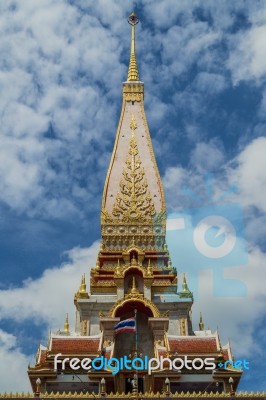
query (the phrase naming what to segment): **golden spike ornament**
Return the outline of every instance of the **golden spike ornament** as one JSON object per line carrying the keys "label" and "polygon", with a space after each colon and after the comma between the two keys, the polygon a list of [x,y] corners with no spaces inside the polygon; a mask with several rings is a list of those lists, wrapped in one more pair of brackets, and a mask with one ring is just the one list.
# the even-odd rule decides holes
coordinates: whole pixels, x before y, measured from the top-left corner
{"label": "golden spike ornament", "polygon": [[129,16],[128,21],[131,26],[131,46],[130,59],[128,73],[128,81],[139,81],[139,77],[137,64],[135,48],[135,26],[139,21],[139,20],[137,16],[134,12]]}
{"label": "golden spike ornament", "polygon": [[204,331],[204,325],[201,311],[200,314],[199,329],[200,331]]}
{"label": "golden spike ornament", "polygon": [[185,274],[183,275],[182,290],[182,291],[178,293],[179,297],[182,298],[189,298],[193,299],[193,295],[191,291],[189,290]]}
{"label": "golden spike ornament", "polygon": [[130,291],[130,294],[137,294],[139,293],[139,289],[138,291],[136,284],[136,279],[134,275],[132,278],[132,287]]}
{"label": "golden spike ornament", "polygon": [[65,320],[63,332],[67,334],[69,334],[69,326],[68,313],[66,314],[66,318]]}
{"label": "golden spike ornament", "polygon": [[148,264],[147,273],[148,275],[152,275],[153,273],[153,271],[151,265],[150,259],[149,258]]}
{"label": "golden spike ornament", "polygon": [[80,288],[80,293],[85,293],[86,291],[86,286],[85,277],[85,273],[82,277]]}
{"label": "golden spike ornament", "polygon": [[79,290],[76,295],[77,298],[87,298],[89,297],[88,294],[86,286],[86,283],[85,274],[83,275],[82,276],[81,282]]}
{"label": "golden spike ornament", "polygon": [[115,271],[115,275],[120,276],[121,274],[120,260],[118,258],[117,263],[117,265]]}
{"label": "golden spike ornament", "polygon": [[185,274],[183,276],[183,280],[182,287],[183,291],[188,291],[189,290],[188,287]]}

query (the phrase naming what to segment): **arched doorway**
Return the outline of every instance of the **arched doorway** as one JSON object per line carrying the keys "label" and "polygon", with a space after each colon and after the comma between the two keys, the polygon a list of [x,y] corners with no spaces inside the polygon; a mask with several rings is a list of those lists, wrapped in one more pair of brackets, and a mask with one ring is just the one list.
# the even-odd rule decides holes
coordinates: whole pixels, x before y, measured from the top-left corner
{"label": "arched doorway", "polygon": [[[148,321],[150,317],[154,317],[154,311],[142,300],[135,299],[124,301],[124,303],[116,309],[114,316],[119,317],[121,321],[135,316],[135,311],[136,309],[136,333],[120,333],[115,337],[114,352],[114,357],[119,359],[127,356],[130,360],[136,357],[143,358],[146,356],[150,358],[154,357],[154,351],[153,334],[149,326]],[[125,369],[120,373],[119,384],[120,391],[127,393],[132,391],[132,381],[135,370],[129,371]],[[147,371],[138,371],[138,391],[143,392],[146,390],[144,381]]]}
{"label": "arched doorway", "polygon": [[120,317],[121,320],[124,320],[128,318],[134,317],[135,313],[134,312],[135,308],[137,310],[136,317],[136,333],[121,333],[115,337],[115,347],[114,354],[117,358],[132,355],[134,351],[136,351],[144,356],[153,357],[154,352],[153,339],[153,335],[149,328],[148,323],[149,317],[153,317],[152,310],[143,303],[142,301],[132,300],[127,302],[119,308],[118,308],[116,312],[115,317]]}

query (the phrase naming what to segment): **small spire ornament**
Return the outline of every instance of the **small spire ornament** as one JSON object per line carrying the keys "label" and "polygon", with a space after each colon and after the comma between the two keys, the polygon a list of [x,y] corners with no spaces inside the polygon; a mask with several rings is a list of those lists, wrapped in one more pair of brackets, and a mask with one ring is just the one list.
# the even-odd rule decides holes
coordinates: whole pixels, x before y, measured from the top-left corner
{"label": "small spire ornament", "polygon": [[67,334],[71,333],[69,331],[69,326],[68,313],[66,313],[66,318],[65,320],[63,332],[66,334]]}

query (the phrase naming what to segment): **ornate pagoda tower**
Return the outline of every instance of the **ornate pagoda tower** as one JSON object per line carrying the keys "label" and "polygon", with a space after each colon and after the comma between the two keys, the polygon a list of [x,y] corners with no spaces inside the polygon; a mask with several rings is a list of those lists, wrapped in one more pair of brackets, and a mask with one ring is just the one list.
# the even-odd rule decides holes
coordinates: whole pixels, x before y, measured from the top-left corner
{"label": "ornate pagoda tower", "polygon": [[[67,316],[63,331],[50,334],[47,346],[40,346],[36,358],[36,364],[27,370],[34,392],[37,378],[42,392],[99,392],[104,379],[104,390],[108,393],[127,393],[133,390],[132,381],[134,372],[123,369],[115,375],[108,369],[87,371],[81,368],[74,371],[66,361],[64,370],[61,364],[54,370],[54,359],[57,354],[61,353],[60,359],[76,357],[80,359],[87,357],[91,359],[102,356],[108,359],[112,357],[120,358],[126,355],[130,358],[147,356],[150,358],[163,356],[171,359],[186,356],[190,359],[214,357],[217,363],[233,357],[229,345],[222,347],[218,334],[205,329],[201,316],[198,330],[193,332],[191,318],[191,309],[193,302],[193,296],[189,289],[184,274],[179,285],[176,269],[172,265],[165,239],[166,223],[166,208],[162,183],[156,162],[144,109],[144,83],[140,81],[135,49],[135,27],[138,22],[137,16],[133,12],[127,21],[131,24],[131,49],[127,80],[122,86],[123,102],[114,147],[103,191],[101,215],[101,243],[96,264],[90,271],[90,291],[86,289],[85,275],[81,279],[81,286],[73,298],[76,309],[76,324],[74,332],[70,330]],[[146,370],[138,371],[136,389],[142,393],[167,391],[166,384],[170,384],[169,391],[230,391],[229,377],[233,377],[236,387],[240,379],[242,371],[232,369],[223,369],[218,367],[213,371],[193,371],[186,369],[179,372],[165,368],[153,371],[150,376]],[[135,334],[122,333],[115,336],[114,326],[119,322],[136,315],[138,341]]]}

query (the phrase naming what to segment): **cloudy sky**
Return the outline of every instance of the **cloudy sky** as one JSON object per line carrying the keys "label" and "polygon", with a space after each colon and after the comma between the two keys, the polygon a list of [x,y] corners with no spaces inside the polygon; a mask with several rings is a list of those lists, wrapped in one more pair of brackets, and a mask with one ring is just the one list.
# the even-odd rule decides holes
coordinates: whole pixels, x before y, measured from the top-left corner
{"label": "cloudy sky", "polygon": [[[247,250],[247,259],[232,260],[215,271],[215,265],[196,270],[198,291],[193,313],[193,329],[197,329],[199,310],[203,312],[205,325],[213,330],[218,327],[223,344],[230,338],[235,357],[250,360],[250,371],[245,371],[240,390],[266,390],[264,373],[265,342],[266,186],[266,12],[264,1],[162,0],[129,1],[119,0],[6,0],[0,2],[0,113],[1,123],[0,146],[0,259],[1,271],[0,294],[0,359],[0,391],[20,391],[29,389],[26,373],[28,362],[33,363],[38,343],[46,344],[49,330],[63,326],[65,313],[70,312],[72,327],[74,320],[73,295],[79,285],[81,274],[93,266],[97,254],[100,235],[99,213],[104,180],[112,149],[121,106],[121,84],[126,78],[129,54],[130,30],[126,19],[133,7],[141,19],[137,29],[137,54],[141,80],[145,82],[145,106],[157,160],[164,185],[169,212],[184,210],[187,217],[190,209],[220,209],[219,198],[226,198],[224,213],[235,205],[242,211],[244,227],[237,238]],[[174,252],[172,259],[180,274],[187,271],[187,260]],[[244,289],[225,295],[223,290],[233,283]]]}

